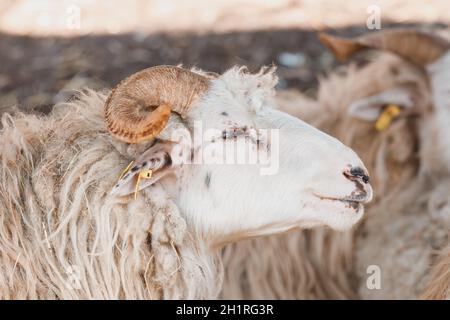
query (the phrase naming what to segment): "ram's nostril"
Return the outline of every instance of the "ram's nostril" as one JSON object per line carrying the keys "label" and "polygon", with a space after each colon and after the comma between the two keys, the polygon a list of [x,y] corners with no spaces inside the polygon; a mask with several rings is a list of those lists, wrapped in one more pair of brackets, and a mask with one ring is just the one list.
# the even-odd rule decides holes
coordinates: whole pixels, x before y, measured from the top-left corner
{"label": "ram's nostril", "polygon": [[350,169],[350,173],[352,176],[359,177],[365,175],[365,174],[364,170],[360,167],[353,167]]}
{"label": "ram's nostril", "polygon": [[347,178],[352,179],[356,178],[361,179],[365,184],[369,183],[369,177],[365,170],[360,167],[352,167],[348,172],[347,170],[347,175],[346,173]]}

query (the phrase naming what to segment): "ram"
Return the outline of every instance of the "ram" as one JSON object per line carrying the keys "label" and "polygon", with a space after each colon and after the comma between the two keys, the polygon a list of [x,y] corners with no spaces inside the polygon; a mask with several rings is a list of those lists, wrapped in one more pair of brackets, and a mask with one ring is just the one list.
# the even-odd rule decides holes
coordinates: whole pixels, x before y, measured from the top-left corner
{"label": "ram", "polygon": [[[159,66],[143,70],[122,81],[107,97],[102,93],[87,91],[68,102],[56,105],[49,116],[3,114],[0,138],[0,299],[32,298],[76,299],[81,298],[215,298],[221,289],[222,269],[219,250],[223,244],[254,236],[277,233],[290,229],[325,225],[342,230],[352,227],[363,215],[364,205],[373,197],[367,171],[358,156],[340,142],[299,120],[273,108],[272,96],[277,79],[273,69],[264,69],[253,75],[242,68],[232,68],[221,76],[172,66]],[[276,161],[275,172],[265,172],[267,162],[220,164],[225,151],[230,146],[240,152],[253,150],[258,156],[270,151],[269,164]],[[190,138],[198,135],[199,126],[203,128],[202,139]],[[277,134],[261,134],[262,129],[272,131]]]}
{"label": "ram", "polygon": [[[223,297],[294,298],[418,298],[429,278],[429,267],[435,260],[434,250],[443,247],[447,241],[450,218],[448,191],[450,187],[448,153],[450,149],[448,124],[450,120],[448,80],[449,66],[446,41],[435,35],[415,30],[393,30],[374,33],[352,41],[321,34],[321,39],[340,58],[347,58],[358,50],[371,48],[383,51],[362,68],[352,64],[339,69],[320,81],[317,99],[311,99],[292,91],[279,93],[277,105],[284,111],[300,117],[351,146],[362,158],[372,175],[371,179],[376,197],[368,209],[366,222],[357,229],[342,234],[322,229],[248,241],[228,247],[224,253],[226,268]],[[367,286],[373,265],[381,268],[381,290],[371,290]],[[238,287],[235,279],[244,279]]]}

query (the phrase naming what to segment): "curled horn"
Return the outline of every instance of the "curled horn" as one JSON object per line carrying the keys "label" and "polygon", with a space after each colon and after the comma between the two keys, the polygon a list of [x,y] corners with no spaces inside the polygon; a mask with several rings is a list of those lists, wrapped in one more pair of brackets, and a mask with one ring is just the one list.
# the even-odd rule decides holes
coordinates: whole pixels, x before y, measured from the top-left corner
{"label": "curled horn", "polygon": [[376,49],[391,52],[404,58],[419,66],[423,67],[435,61],[450,49],[450,44],[442,38],[426,32],[412,29],[393,29],[366,34],[352,39],[348,39],[334,36],[324,33],[318,33],[319,40],[332,51],[339,60],[346,60],[355,53],[367,49]]}
{"label": "curled horn", "polygon": [[105,119],[107,128],[111,135],[124,142],[135,143],[148,140],[154,137],[162,131],[168,122],[171,111],[178,112],[183,118],[189,110],[193,102],[207,90],[210,81],[203,76],[185,69],[173,66],[157,66],[142,70],[125,79],[113,89],[106,101],[105,108]]}

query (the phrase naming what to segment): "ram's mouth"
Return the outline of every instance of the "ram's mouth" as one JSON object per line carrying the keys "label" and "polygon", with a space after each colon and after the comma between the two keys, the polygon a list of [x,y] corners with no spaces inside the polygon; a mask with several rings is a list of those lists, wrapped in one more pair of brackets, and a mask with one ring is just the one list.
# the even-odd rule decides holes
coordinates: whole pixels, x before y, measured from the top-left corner
{"label": "ram's mouth", "polygon": [[333,201],[338,201],[343,203],[348,207],[358,211],[362,206],[362,203],[357,201],[351,200],[341,199],[337,199]]}
{"label": "ram's mouth", "polygon": [[315,196],[322,200],[341,203],[345,205],[347,207],[356,210],[354,211],[358,211],[363,208],[363,203],[366,202],[367,196],[365,195],[354,196],[348,197],[338,198],[332,197],[322,196],[315,194]]}

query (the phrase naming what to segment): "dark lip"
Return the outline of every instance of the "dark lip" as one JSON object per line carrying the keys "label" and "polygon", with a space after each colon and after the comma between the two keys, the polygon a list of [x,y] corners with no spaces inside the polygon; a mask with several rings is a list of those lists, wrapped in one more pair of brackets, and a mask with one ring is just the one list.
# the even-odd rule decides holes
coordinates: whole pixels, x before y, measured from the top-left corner
{"label": "dark lip", "polygon": [[338,199],[333,201],[339,201],[346,204],[346,206],[350,207],[356,210],[358,210],[362,205],[362,203],[358,201],[350,200],[346,200]]}
{"label": "dark lip", "polygon": [[322,196],[315,194],[313,194],[317,197],[322,200],[337,201],[345,204],[347,207],[352,208],[356,210],[360,209],[360,208],[366,199],[366,196],[362,197],[363,196],[357,196],[338,198]]}

